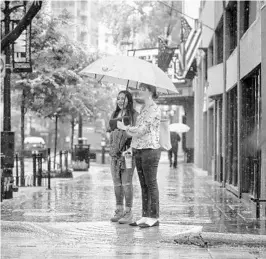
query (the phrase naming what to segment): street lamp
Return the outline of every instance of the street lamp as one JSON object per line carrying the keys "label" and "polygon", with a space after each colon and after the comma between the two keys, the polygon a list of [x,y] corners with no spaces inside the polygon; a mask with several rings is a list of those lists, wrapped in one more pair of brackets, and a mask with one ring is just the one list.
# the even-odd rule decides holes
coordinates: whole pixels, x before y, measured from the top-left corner
{"label": "street lamp", "polygon": [[[3,128],[3,132],[1,132],[1,149],[4,153],[5,156],[1,164],[3,168],[3,176],[1,177],[1,181],[6,181],[11,182],[13,178],[13,174],[12,169],[14,166],[14,132],[11,132],[11,83],[10,85],[11,77],[11,72],[12,68],[11,61],[11,56],[12,54],[13,71],[18,73],[23,72],[31,72],[30,51],[30,25],[25,27],[25,30],[21,34],[19,38],[12,45],[8,43],[2,51],[6,52],[5,53],[5,68],[4,87],[4,96],[3,101],[4,105]],[[2,37],[10,34],[11,27],[13,30],[15,26],[20,20],[11,20],[11,14],[19,8],[23,8],[25,15],[27,1],[23,1],[23,4],[18,4],[14,1],[4,1],[5,8],[1,10],[4,18],[1,22],[4,26],[4,34]],[[12,187],[4,193],[5,198],[13,198]]]}

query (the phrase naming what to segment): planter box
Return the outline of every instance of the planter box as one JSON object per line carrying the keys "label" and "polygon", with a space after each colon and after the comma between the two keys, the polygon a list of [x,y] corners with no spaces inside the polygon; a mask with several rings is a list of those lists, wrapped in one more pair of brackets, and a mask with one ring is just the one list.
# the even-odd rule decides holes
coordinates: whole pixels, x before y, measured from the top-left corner
{"label": "planter box", "polygon": [[73,171],[88,171],[89,167],[88,163],[87,163],[84,161],[73,161],[72,167],[73,169]]}
{"label": "planter box", "polygon": [[73,171],[88,171],[88,168],[86,169],[73,168]]}

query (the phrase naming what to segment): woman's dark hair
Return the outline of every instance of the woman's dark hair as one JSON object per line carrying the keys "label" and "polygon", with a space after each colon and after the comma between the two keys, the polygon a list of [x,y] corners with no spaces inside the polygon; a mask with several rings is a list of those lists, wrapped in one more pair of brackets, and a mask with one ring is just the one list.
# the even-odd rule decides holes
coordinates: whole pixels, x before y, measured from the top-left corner
{"label": "woman's dark hair", "polygon": [[[124,106],[125,112],[126,110],[125,115],[130,117],[131,124],[132,122],[133,124],[134,112],[135,112],[133,106],[133,100],[132,95],[129,91],[123,90],[118,93],[118,97],[120,94],[124,94],[128,101],[128,103],[126,107],[125,108]],[[118,115],[121,109],[120,109],[118,105],[116,105],[116,108],[114,113],[113,118],[116,118]]]}
{"label": "woman's dark hair", "polygon": [[139,87],[141,87],[145,88],[150,92],[152,93],[152,97],[153,99],[157,99],[158,97],[157,91],[155,86],[149,85],[150,84],[141,83]]}

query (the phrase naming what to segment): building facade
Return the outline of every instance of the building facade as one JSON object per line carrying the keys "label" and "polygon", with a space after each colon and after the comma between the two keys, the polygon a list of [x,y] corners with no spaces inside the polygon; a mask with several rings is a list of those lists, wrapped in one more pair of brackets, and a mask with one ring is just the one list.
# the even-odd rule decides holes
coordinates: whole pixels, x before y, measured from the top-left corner
{"label": "building facade", "polygon": [[266,10],[265,1],[201,1],[200,20],[203,25],[203,29],[201,45],[198,51],[198,76],[194,81],[194,94],[195,98],[194,105],[195,127],[194,131],[195,139],[195,164],[199,167],[208,171],[211,176],[225,188],[252,206],[257,217],[265,217],[266,213],[266,91],[266,30]]}
{"label": "building facade", "polygon": [[82,43],[86,46],[92,51],[96,51],[98,48],[98,27],[97,10],[98,6],[97,5],[97,1],[83,0],[69,1],[59,0],[54,1],[50,1],[49,11],[56,17],[59,17],[63,12],[67,12],[70,16],[71,22],[62,28],[66,35],[71,39],[73,39]]}

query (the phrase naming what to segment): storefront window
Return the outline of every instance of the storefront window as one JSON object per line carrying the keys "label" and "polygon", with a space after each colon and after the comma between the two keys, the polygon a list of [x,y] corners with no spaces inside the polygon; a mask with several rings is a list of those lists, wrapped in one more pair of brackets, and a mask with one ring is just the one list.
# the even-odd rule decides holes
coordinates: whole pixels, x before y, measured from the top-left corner
{"label": "storefront window", "polygon": [[254,193],[258,191],[256,187],[257,178],[260,174],[260,165],[261,159],[259,147],[260,145],[260,135],[261,113],[261,99],[260,68],[258,68],[248,77],[242,82],[243,90],[243,100],[242,115],[243,123],[242,130],[243,142],[241,148],[242,148],[243,168],[243,191],[254,195]]}
{"label": "storefront window", "polygon": [[238,153],[237,149],[238,139],[238,131],[237,120],[238,122],[237,113],[237,87],[235,86],[234,88],[227,93],[227,119],[226,123],[227,129],[227,142],[226,147],[227,163],[227,175],[226,182],[231,185],[236,186],[238,185]]}

